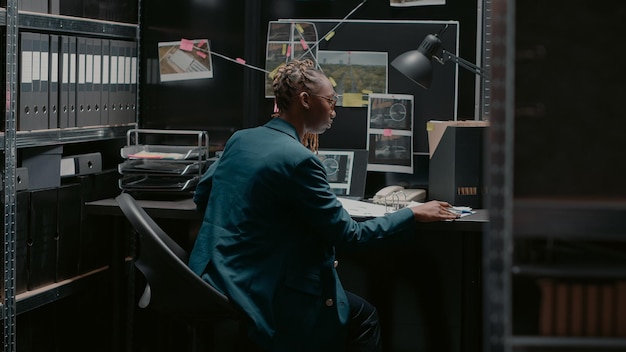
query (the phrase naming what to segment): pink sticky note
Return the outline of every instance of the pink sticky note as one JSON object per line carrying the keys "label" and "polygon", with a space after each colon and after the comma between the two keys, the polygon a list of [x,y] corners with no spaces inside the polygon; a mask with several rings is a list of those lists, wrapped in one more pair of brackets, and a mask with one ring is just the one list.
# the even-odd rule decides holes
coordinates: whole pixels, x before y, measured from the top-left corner
{"label": "pink sticky note", "polygon": [[193,50],[193,46],[194,44],[192,40],[185,39],[181,39],[180,45],[180,49],[186,51],[191,51]]}
{"label": "pink sticky note", "polygon": [[196,51],[196,54],[202,58],[206,58],[207,56],[204,52],[198,51]]}
{"label": "pink sticky note", "polygon": [[304,39],[300,39],[300,42],[304,50],[308,50],[308,46]]}
{"label": "pink sticky note", "polygon": [[393,135],[392,130],[390,129],[384,129],[383,132],[383,136],[389,137]]}
{"label": "pink sticky note", "polygon": [[244,59],[240,58],[237,58],[235,59],[238,63],[243,64],[247,63],[246,62]]}
{"label": "pink sticky note", "polygon": [[288,44],[287,49],[286,57],[290,57],[291,55],[291,45],[289,45]]}

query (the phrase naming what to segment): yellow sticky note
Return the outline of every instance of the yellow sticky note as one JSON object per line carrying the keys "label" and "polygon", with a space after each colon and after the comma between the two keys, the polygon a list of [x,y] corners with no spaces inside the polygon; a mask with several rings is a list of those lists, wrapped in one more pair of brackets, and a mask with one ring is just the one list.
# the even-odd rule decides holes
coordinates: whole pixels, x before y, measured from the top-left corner
{"label": "yellow sticky note", "polygon": [[273,79],[276,74],[276,73],[281,66],[284,66],[284,63],[282,63],[278,66],[267,75],[272,79]]}
{"label": "yellow sticky note", "polygon": [[335,80],[331,77],[328,77],[330,82],[331,82],[332,86],[335,87],[337,86],[337,84]]}
{"label": "yellow sticky note", "polygon": [[334,33],[336,32],[332,31],[330,32],[325,36],[325,40],[328,41],[336,34]]}
{"label": "yellow sticky note", "polygon": [[364,94],[368,94],[367,95],[374,93],[373,92],[372,90],[362,90],[363,95]]}
{"label": "yellow sticky note", "polygon": [[343,93],[342,96],[342,102],[343,100],[342,106],[347,107],[362,107],[363,105],[363,98],[361,93]]}
{"label": "yellow sticky note", "polygon": [[287,44],[283,44],[282,47],[282,55],[285,55],[287,50]]}

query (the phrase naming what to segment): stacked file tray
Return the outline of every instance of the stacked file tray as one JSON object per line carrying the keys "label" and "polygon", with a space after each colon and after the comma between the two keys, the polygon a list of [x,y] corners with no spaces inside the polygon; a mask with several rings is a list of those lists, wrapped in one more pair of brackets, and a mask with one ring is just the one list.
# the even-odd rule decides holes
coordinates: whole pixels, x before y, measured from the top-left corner
{"label": "stacked file tray", "polygon": [[121,190],[140,196],[145,195],[173,195],[188,196],[194,191],[199,179],[208,166],[209,148],[207,131],[167,130],[141,129],[132,129],[127,132],[127,143],[121,150],[121,155],[124,161],[118,165],[118,171],[122,176],[119,181],[119,186]]}

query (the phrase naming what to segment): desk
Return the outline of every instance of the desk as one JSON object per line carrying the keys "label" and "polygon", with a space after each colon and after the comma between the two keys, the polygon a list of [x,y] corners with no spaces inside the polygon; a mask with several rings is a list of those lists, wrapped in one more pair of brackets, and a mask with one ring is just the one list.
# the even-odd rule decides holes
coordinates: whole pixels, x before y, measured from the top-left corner
{"label": "desk", "polygon": [[[488,220],[488,210],[476,210],[475,214],[450,222],[418,223],[416,239],[407,245],[386,247],[380,250],[346,254],[338,253],[340,264],[338,270],[345,288],[366,298],[379,309],[383,326],[383,337],[386,351],[443,351],[458,352],[481,351],[482,324],[481,235]],[[184,220],[187,225],[201,222],[201,215],[190,198],[170,201],[138,200],[139,204],[156,220]],[[104,199],[86,203],[86,209],[90,214],[114,216],[120,220],[123,215],[114,199]],[[120,292],[119,302],[126,302],[132,307],[137,303],[128,298],[128,293]],[[129,315],[122,312],[120,318],[122,322],[128,322]],[[119,244],[124,236],[116,236]],[[118,275],[125,275],[118,268]]]}

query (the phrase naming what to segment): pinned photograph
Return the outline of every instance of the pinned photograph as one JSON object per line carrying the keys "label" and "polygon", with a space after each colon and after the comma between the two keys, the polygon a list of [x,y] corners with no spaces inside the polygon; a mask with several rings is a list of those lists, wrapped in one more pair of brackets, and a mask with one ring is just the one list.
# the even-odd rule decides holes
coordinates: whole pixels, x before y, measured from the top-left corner
{"label": "pinned photograph", "polygon": [[316,26],[309,22],[292,22],[270,21],[268,25],[266,56],[266,64],[265,69],[272,74],[266,76],[265,87],[265,97],[270,98],[274,97],[272,85],[273,76],[276,70],[281,66],[294,59],[302,60],[309,59],[315,62],[317,54],[317,45],[318,35]]}
{"label": "pinned photograph", "polygon": [[160,78],[161,82],[197,79],[207,79],[213,77],[212,63],[211,59],[209,41],[206,39],[198,39],[194,40],[182,39],[181,41],[169,42],[162,42],[158,44],[159,48],[159,62]]}
{"label": "pinned photograph", "polygon": [[340,97],[336,105],[346,107],[363,107],[368,105],[368,95],[374,93],[387,93],[388,71],[388,57],[386,52],[339,51],[324,51],[320,50],[318,53],[318,63],[323,71],[333,83],[335,90]]}
{"label": "pinned photograph", "polygon": [[414,100],[412,95],[396,94],[378,94],[374,93],[369,95],[368,120],[368,131],[367,148],[369,152],[368,163],[368,171],[375,171],[409,173],[413,173],[413,106]]}

